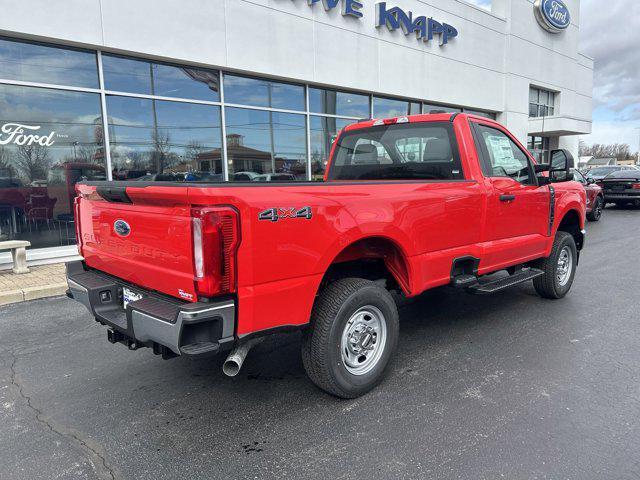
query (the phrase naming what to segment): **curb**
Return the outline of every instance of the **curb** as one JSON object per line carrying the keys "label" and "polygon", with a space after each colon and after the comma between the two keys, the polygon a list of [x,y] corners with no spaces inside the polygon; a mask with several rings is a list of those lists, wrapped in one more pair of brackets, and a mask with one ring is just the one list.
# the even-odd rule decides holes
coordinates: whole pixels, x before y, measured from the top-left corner
{"label": "curb", "polygon": [[5,305],[43,298],[64,295],[68,287],[66,283],[57,283],[48,285],[33,287],[28,287],[18,290],[0,292],[0,305]]}

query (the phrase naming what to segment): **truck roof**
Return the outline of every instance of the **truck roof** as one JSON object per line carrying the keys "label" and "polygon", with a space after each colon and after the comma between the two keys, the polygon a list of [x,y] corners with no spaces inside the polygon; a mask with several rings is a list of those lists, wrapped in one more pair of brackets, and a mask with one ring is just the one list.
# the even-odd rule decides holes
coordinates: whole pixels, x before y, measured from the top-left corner
{"label": "truck roof", "polygon": [[455,113],[441,113],[421,114],[409,115],[386,118],[376,118],[365,120],[346,126],[342,131],[350,131],[372,127],[387,124],[387,125],[408,123],[429,122],[436,122],[449,121],[458,116],[461,116],[469,118],[477,118],[494,122],[494,120],[476,115],[465,113],[453,112]]}

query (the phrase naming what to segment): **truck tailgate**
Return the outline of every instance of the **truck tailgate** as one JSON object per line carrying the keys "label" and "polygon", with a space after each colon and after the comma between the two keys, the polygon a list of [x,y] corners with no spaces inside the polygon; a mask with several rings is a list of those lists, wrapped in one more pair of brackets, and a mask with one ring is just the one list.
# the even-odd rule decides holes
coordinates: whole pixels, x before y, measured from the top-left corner
{"label": "truck tailgate", "polygon": [[[192,248],[191,207],[188,201],[188,189],[160,187],[146,188],[128,188],[118,201],[107,201],[97,193],[95,188],[82,185],[79,189],[76,211],[78,219],[81,252],[87,265],[115,276],[129,283],[187,300],[196,300]],[[120,189],[121,195],[126,190]]]}

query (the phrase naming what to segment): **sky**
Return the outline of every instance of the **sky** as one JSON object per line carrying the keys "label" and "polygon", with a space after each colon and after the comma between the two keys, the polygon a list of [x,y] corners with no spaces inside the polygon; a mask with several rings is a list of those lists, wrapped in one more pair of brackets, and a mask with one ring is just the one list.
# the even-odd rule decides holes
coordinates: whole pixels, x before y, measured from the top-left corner
{"label": "sky", "polygon": [[[626,143],[630,145],[632,153],[638,151],[640,139],[640,3],[636,0],[580,0],[580,52],[594,59],[593,123],[592,134],[579,137],[588,145],[596,143]],[[469,0],[470,2],[487,9],[491,9],[491,0]]]}
{"label": "sky", "polygon": [[606,2],[594,0],[581,0],[581,11],[580,46],[582,53],[594,58],[594,92],[593,129],[592,134],[581,138],[586,144],[599,143],[628,143],[633,151],[637,151],[640,138],[640,3],[636,0],[610,0]]}

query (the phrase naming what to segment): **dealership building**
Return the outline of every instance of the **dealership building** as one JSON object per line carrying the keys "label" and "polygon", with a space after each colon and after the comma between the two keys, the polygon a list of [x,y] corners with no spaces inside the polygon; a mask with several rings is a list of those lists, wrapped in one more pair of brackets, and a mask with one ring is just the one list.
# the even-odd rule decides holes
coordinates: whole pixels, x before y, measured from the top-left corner
{"label": "dealership building", "polygon": [[[539,161],[548,161],[549,150],[567,147],[577,158],[578,136],[591,132],[593,60],[579,53],[580,8],[578,0],[495,0],[485,9],[462,0],[132,0],[22,0],[4,9],[0,18],[0,240],[25,239],[33,244],[27,255],[31,263],[57,261],[76,254],[73,212],[74,184],[80,179],[170,181],[298,181],[321,180],[333,138],[342,127],[364,118],[382,118],[433,112],[470,112],[496,119],[508,127]],[[10,256],[0,253],[0,269],[10,265]]]}

